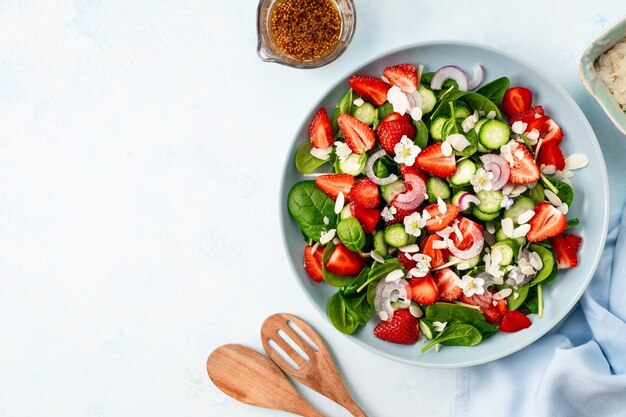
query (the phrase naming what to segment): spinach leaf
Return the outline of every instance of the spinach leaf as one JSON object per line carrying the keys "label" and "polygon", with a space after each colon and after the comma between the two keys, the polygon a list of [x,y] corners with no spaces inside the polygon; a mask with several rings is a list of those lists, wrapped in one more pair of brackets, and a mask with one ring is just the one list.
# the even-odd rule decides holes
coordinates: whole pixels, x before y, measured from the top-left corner
{"label": "spinach leaf", "polygon": [[476,328],[481,334],[483,340],[489,337],[498,332],[500,326],[484,321],[467,321],[462,323],[471,325],[471,326]]}
{"label": "spinach leaf", "polygon": [[578,218],[574,218],[567,220],[567,222],[566,229],[570,229],[575,227],[579,225],[580,221]]}
{"label": "spinach leaf", "polygon": [[530,288],[526,299],[522,306],[517,309],[524,314],[538,314],[538,295],[537,288],[538,287],[534,286]]}
{"label": "spinach leaf", "polygon": [[499,107],[502,105],[502,100],[504,95],[510,86],[510,80],[506,77],[501,77],[481,86],[480,88],[476,90],[476,93],[480,94],[491,100],[493,102]]}
{"label": "spinach leaf", "polygon": [[428,72],[423,74],[420,80],[421,85],[422,84],[425,84],[430,85],[430,84],[435,73],[433,72]]}
{"label": "spinach leaf", "polygon": [[375,298],[377,290],[377,286],[378,282],[372,282],[367,285],[367,300],[370,305],[374,305]]}
{"label": "spinach leaf", "polygon": [[367,293],[364,292],[361,296],[354,298],[347,298],[340,292],[339,292],[342,300],[348,311],[357,322],[361,325],[365,326],[372,316],[374,310],[373,305],[369,304],[367,300]]}
{"label": "spinach leaf", "polygon": [[327,161],[314,157],[310,152],[313,148],[313,147],[310,141],[305,141],[299,148],[296,153],[295,160],[295,164],[297,168],[300,172],[305,174],[310,173],[325,163]]}
{"label": "spinach leaf", "polygon": [[428,142],[428,129],[422,120],[418,120],[413,122],[416,129],[416,137],[414,141],[416,145],[423,149],[427,146]]}
{"label": "spinach leaf", "polygon": [[345,287],[356,278],[355,276],[339,275],[335,274],[331,272],[326,269],[326,264],[330,258],[333,253],[335,248],[335,244],[332,241],[326,244],[322,258],[322,266],[323,278],[325,282],[332,286],[337,287]]}
{"label": "spinach leaf", "polygon": [[484,111],[486,114],[493,110],[496,114],[496,118],[500,120],[502,119],[501,113],[497,105],[487,98],[475,92],[468,92],[457,90],[450,90],[443,94],[439,100],[439,104],[435,109],[430,117],[430,120],[434,120],[435,118],[449,114],[448,103],[458,101],[456,100],[461,100],[467,104],[473,110]]}
{"label": "spinach leaf", "polygon": [[558,268],[553,268],[552,272],[550,274],[546,279],[541,282],[542,287],[546,288],[545,287],[554,281],[558,274]]}
{"label": "spinach leaf", "polygon": [[356,108],[353,101],[360,97],[350,88],[346,94],[345,94],[337,105],[337,109],[339,110],[339,114],[352,114]]}
{"label": "spinach leaf", "polygon": [[380,159],[375,162],[375,163],[373,167],[373,171],[375,175],[379,178],[385,178],[389,175],[389,171],[387,167],[383,162],[381,159]]}
{"label": "spinach leaf", "polygon": [[338,123],[338,116],[340,115],[340,111],[337,107],[330,118],[331,125],[335,134],[335,138],[339,137],[341,132]]}
{"label": "spinach leaf", "polygon": [[535,204],[539,204],[545,201],[545,191],[543,186],[539,183],[537,183],[535,187],[531,189],[529,193],[531,198]]}
{"label": "spinach leaf", "polygon": [[389,114],[393,113],[393,108],[392,104],[387,101],[377,108],[378,112],[378,116],[379,120],[384,120]]}
{"label": "spinach leaf", "polygon": [[473,321],[484,321],[485,319],[479,310],[457,304],[438,302],[427,307],[425,313],[425,318],[432,322],[438,321],[452,323],[450,322]]}
{"label": "spinach leaf", "polygon": [[[288,199],[288,208],[291,215],[300,226],[304,234],[315,241],[319,241],[321,233],[326,230],[332,227],[336,222],[336,215],[334,212],[334,201],[316,186],[315,181],[309,180],[296,183],[289,192]],[[328,217],[329,225],[324,224],[324,217]]]}
{"label": "spinach leaf", "polygon": [[562,202],[570,206],[573,200],[574,196],[574,192],[572,187],[568,184],[562,181],[551,180],[553,184],[558,191],[557,195]]}
{"label": "spinach leaf", "polygon": [[395,270],[400,269],[406,272],[404,268],[397,258],[387,259],[384,264],[375,263],[370,271],[367,279],[357,290],[359,293],[366,286],[372,283],[376,282],[387,275],[391,272]]}
{"label": "spinach leaf", "polygon": [[353,281],[343,288],[342,292],[344,296],[349,297],[358,296],[359,292],[358,290],[367,280],[369,274],[371,270],[369,267],[365,267]]}
{"label": "spinach leaf", "polygon": [[345,246],[352,251],[358,251],[362,249],[366,242],[365,234],[358,220],[352,216],[343,220],[341,220],[337,226],[336,232],[338,237]]}
{"label": "spinach leaf", "polygon": [[543,281],[549,277],[552,271],[556,269],[556,261],[555,256],[552,251],[545,245],[531,244],[528,248],[532,251],[537,252],[541,259],[543,264],[542,268],[537,273],[535,277],[530,281],[529,285],[533,286]]}
{"label": "spinach leaf", "polygon": [[428,344],[422,349],[422,353],[439,343],[440,344],[448,346],[474,346],[481,342],[482,338],[481,332],[472,325],[463,323],[453,323],[449,325]]}
{"label": "spinach leaf", "polygon": [[[498,289],[510,288],[514,291],[506,298],[508,310],[511,311],[518,309],[522,305],[526,299],[530,288],[530,284],[527,284],[515,289],[507,285],[503,285],[498,287]],[[519,295],[516,299],[514,295],[516,293]]]}
{"label": "spinach leaf", "polygon": [[329,298],[327,305],[327,314],[330,320],[337,330],[346,334],[351,334],[355,332],[359,326],[359,321],[351,314],[343,300],[342,295],[338,292]]}

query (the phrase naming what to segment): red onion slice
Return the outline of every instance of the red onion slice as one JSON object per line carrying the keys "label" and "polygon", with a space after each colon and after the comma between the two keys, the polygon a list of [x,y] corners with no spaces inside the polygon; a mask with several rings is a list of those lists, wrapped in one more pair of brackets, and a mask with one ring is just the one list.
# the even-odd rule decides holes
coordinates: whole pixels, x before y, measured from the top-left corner
{"label": "red onion slice", "polygon": [[459,198],[458,203],[459,201],[459,207],[461,211],[463,211],[469,208],[471,203],[475,204],[476,205],[481,203],[481,201],[478,197],[473,194],[466,192],[464,192]]}
{"label": "red onion slice", "polygon": [[[489,309],[493,307],[492,301],[493,301],[491,292],[486,291],[482,294],[475,294],[471,297],[476,303],[480,307]],[[476,276],[476,278],[481,278],[487,281],[489,277],[487,273],[481,273]]]}
{"label": "red onion slice", "polygon": [[482,232],[479,227],[471,226],[470,233],[473,240],[472,246],[466,250],[461,250],[457,248],[452,240],[448,240],[448,248],[452,254],[454,256],[460,259],[465,260],[471,259],[479,255],[483,249],[484,243],[484,238]]}
{"label": "red onion slice", "polygon": [[397,196],[394,200],[394,205],[398,208],[405,210],[411,210],[420,206],[425,199],[426,187],[424,181],[419,176],[412,174],[407,174],[404,178],[405,185],[407,186],[408,191]]}
{"label": "red onion slice", "polygon": [[376,161],[386,155],[386,151],[381,149],[373,154],[369,157],[366,163],[365,169],[367,177],[373,182],[378,185],[387,185],[399,179],[395,174],[390,174],[388,177],[382,178],[377,177],[373,171],[373,167]]}
{"label": "red onion slice", "polygon": [[[407,300],[408,298],[408,294],[407,289],[409,284],[404,278],[394,282],[388,282],[383,278],[378,282],[376,289],[376,295],[374,301],[374,305],[376,313],[382,319],[387,320],[391,320],[394,314],[394,310],[391,303],[400,299]],[[379,314],[384,311],[384,314]]]}
{"label": "red onion slice", "polygon": [[441,89],[443,84],[447,79],[451,79],[455,81],[458,85],[458,89],[462,91],[468,91],[468,80],[467,76],[463,70],[455,66],[445,66],[436,71],[431,81],[431,89],[437,90]]}
{"label": "red onion slice", "polygon": [[494,154],[485,154],[480,156],[480,158],[484,165],[485,170],[493,173],[494,177],[492,182],[493,190],[499,190],[503,188],[507,183],[509,179],[510,175],[510,165],[505,159],[498,155]]}
{"label": "red onion slice", "polygon": [[468,88],[469,90],[473,90],[477,88],[483,81],[484,77],[484,68],[480,65],[476,65],[473,69],[473,75],[471,79],[468,84]]}

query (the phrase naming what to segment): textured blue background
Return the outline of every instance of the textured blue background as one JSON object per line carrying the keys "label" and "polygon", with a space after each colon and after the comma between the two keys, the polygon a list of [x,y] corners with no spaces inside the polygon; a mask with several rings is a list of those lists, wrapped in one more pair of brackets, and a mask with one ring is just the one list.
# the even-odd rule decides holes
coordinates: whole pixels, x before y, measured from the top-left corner
{"label": "textured blue background", "polygon": [[[339,60],[324,68],[304,71],[263,63],[256,58],[255,3],[251,1],[22,1],[0,0],[0,375],[0,416],[58,415],[72,416],[269,416],[275,413],[232,402],[210,384],[203,367],[208,352],[224,342],[239,342],[259,348],[258,331],[264,317],[279,310],[293,312],[308,320],[325,336],[358,400],[372,416],[450,416],[453,408],[452,372],[410,368],[373,356],[336,334],[309,304],[294,280],[282,247],[277,206],[281,170],[292,136],[306,111],[333,82],[354,67],[393,48],[419,41],[449,39],[472,41],[503,49],[541,67],[564,86],[589,118],[605,151],[615,208],[623,206],[622,173],[626,142],[579,83],[576,67],[579,54],[593,38],[626,12],[623,0],[492,2],[356,0],[358,23],[353,43]],[[316,394],[304,393],[328,415],[349,415]]]}

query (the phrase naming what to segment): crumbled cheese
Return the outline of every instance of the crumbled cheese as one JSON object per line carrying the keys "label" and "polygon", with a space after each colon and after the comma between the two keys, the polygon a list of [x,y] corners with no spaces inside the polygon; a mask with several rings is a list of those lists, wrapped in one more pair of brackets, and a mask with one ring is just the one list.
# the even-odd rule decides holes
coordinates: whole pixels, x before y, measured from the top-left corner
{"label": "crumbled cheese", "polygon": [[496,115],[496,112],[492,110],[493,111],[488,112],[486,116],[486,118],[490,119],[491,120],[495,119]]}
{"label": "crumbled cheese", "polygon": [[310,151],[310,154],[314,157],[318,159],[324,160],[328,160],[332,151],[332,145],[331,147],[325,148],[317,148],[313,147]]}
{"label": "crumbled cheese", "polygon": [[351,148],[344,142],[340,141],[336,141],[335,143],[334,141],[335,148],[335,152],[338,158],[342,161],[344,161],[352,152]]}
{"label": "crumbled cheese", "polygon": [[622,109],[626,112],[626,38],[625,38],[599,57],[594,64],[599,76],[605,84],[615,100]]}
{"label": "crumbled cheese", "polygon": [[358,107],[362,106],[364,104],[364,100],[362,98],[358,98],[353,101],[353,104]]}

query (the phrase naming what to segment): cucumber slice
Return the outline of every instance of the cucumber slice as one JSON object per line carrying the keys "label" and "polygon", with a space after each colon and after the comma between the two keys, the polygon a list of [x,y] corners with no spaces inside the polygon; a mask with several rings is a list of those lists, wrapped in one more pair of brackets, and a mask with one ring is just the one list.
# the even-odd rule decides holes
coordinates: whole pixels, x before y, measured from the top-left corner
{"label": "cucumber slice", "polygon": [[406,191],[406,187],[404,186],[404,182],[400,179],[389,184],[380,186],[382,198],[388,203],[392,203],[391,202],[397,195]]}
{"label": "cucumber slice", "polygon": [[378,116],[380,120],[382,120],[388,116],[390,114],[394,112],[392,104],[387,101],[377,108],[378,112]]}
{"label": "cucumber slice", "polygon": [[491,248],[492,253],[497,250],[501,252],[502,256],[502,260],[500,261],[499,265],[503,266],[507,266],[512,264],[516,258],[519,251],[519,247],[518,243],[511,239],[506,239],[495,243]]}
{"label": "cucumber slice", "polygon": [[408,244],[408,239],[409,237],[402,224],[394,224],[384,230],[384,240],[387,244],[396,248],[399,248]]}
{"label": "cucumber slice", "polygon": [[455,118],[464,120],[465,118],[469,117],[472,113],[468,108],[462,105],[455,105]]}
{"label": "cucumber slice", "polygon": [[420,84],[417,91],[420,95],[422,99],[422,112],[425,114],[431,112],[434,108],[436,104],[436,99],[435,95],[432,90],[429,89]]}
{"label": "cucumber slice", "polygon": [[[496,231],[495,235],[496,241],[500,241],[504,240],[509,239],[504,233],[503,229],[501,228]],[[521,247],[525,246],[527,242],[526,237],[523,236],[518,238],[513,238],[513,240],[519,244]]]}
{"label": "cucumber slice", "polygon": [[498,149],[510,140],[511,130],[507,124],[498,120],[490,120],[481,127],[479,135],[479,141],[486,149]]}
{"label": "cucumber slice", "polygon": [[498,191],[492,191],[482,190],[477,193],[477,197],[481,200],[481,203],[476,206],[481,211],[485,213],[492,213],[499,212],[501,208],[501,204],[504,198],[503,194]]}
{"label": "cucumber slice", "polygon": [[367,154],[358,155],[353,153],[346,157],[343,161],[338,159],[338,168],[341,173],[351,174],[349,175],[357,176],[365,172],[365,167],[367,159]]}
{"label": "cucumber slice", "polygon": [[535,187],[531,189],[530,190],[530,197],[535,204],[539,204],[545,201],[545,192],[544,188],[541,184],[537,183]]}
{"label": "cucumber slice", "polygon": [[340,220],[343,220],[347,218],[353,217],[350,210],[350,205],[353,203],[347,203],[343,208],[340,213]]}
{"label": "cucumber slice", "polygon": [[435,176],[431,176],[427,181],[426,186],[427,190],[428,198],[431,202],[435,202],[439,197],[445,200],[449,199],[451,194],[450,189],[446,181],[440,178]]}
{"label": "cucumber slice", "polygon": [[432,138],[438,141],[441,141],[443,137],[443,125],[448,121],[448,117],[438,117],[431,123],[430,128],[430,133]]}
{"label": "cucumber slice", "polygon": [[455,185],[460,186],[469,184],[477,169],[475,163],[469,159],[465,159],[457,164],[456,171],[450,178],[450,182]]}
{"label": "cucumber slice", "polygon": [[499,211],[492,213],[487,213],[480,211],[476,205],[472,210],[472,214],[478,219],[482,221],[491,221],[495,219],[500,215]]}
{"label": "cucumber slice", "polygon": [[419,328],[423,335],[428,339],[433,339],[434,335],[434,328],[431,323],[427,320],[423,318],[419,320]]}
{"label": "cucumber slice", "polygon": [[364,104],[356,108],[353,115],[355,118],[368,125],[372,125],[377,118],[377,110],[371,103],[365,102]]}
{"label": "cucumber slice", "polygon": [[529,197],[520,196],[510,208],[510,209],[505,211],[504,218],[511,218],[517,225],[517,220],[519,215],[525,212],[530,210],[534,210],[536,204]]}
{"label": "cucumber slice", "polygon": [[[468,192],[469,191],[461,190],[459,191],[458,191],[453,195],[451,200],[451,204],[458,206],[459,206],[459,200],[461,196],[462,195]],[[462,212],[466,213],[470,211],[470,207],[469,207],[462,211]]]}
{"label": "cucumber slice", "polygon": [[385,241],[384,237],[384,233],[381,229],[381,231],[376,232],[375,236],[374,234],[373,244],[375,252],[384,257],[388,255],[388,246]]}
{"label": "cucumber slice", "polygon": [[483,125],[491,119],[484,118],[480,118],[476,123],[474,127],[474,130],[477,134],[481,132],[480,131]]}

